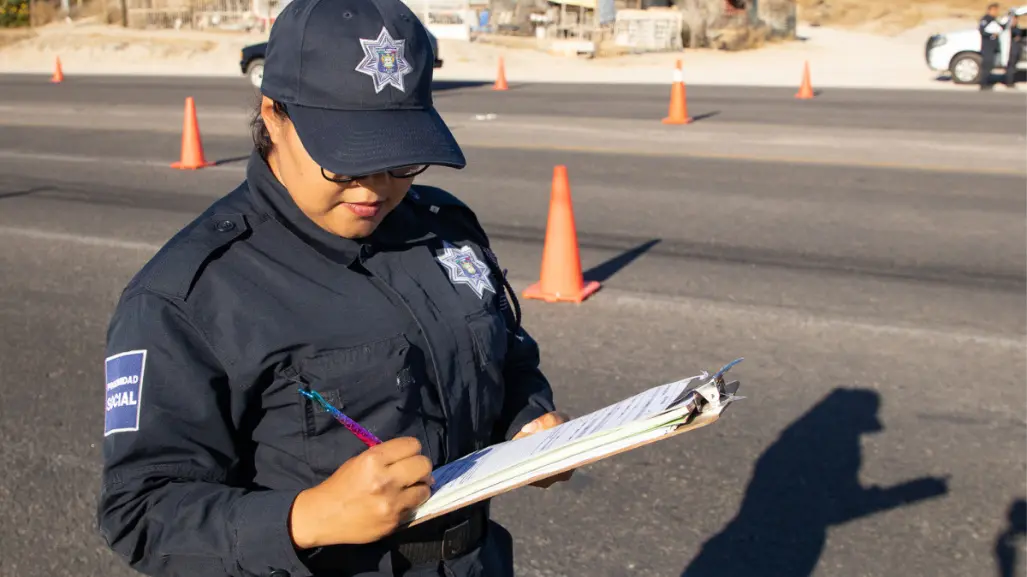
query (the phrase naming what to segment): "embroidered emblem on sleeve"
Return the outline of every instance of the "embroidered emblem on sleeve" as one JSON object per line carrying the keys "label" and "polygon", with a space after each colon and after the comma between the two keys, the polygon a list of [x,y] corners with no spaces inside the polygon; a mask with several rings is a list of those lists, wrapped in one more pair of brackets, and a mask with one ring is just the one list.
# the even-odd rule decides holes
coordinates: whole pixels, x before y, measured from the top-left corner
{"label": "embroidered emblem on sleeve", "polygon": [[106,398],[104,436],[122,432],[139,431],[140,410],[146,354],[147,350],[135,350],[114,355],[105,359]]}

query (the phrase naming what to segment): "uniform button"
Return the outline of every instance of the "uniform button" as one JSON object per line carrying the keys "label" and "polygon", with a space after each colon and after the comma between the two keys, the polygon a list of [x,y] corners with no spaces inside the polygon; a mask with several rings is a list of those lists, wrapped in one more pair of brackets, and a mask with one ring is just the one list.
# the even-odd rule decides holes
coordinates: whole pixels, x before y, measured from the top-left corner
{"label": "uniform button", "polygon": [[[216,230],[223,232],[227,232],[233,230],[235,227],[235,223],[230,220],[220,220],[215,226]],[[284,576],[275,576],[278,577],[286,577]]]}

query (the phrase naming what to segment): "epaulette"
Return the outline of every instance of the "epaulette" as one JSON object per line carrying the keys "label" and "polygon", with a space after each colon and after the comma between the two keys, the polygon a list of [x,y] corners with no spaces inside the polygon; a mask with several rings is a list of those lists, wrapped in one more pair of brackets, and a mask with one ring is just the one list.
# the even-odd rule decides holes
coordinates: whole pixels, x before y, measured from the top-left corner
{"label": "epaulette", "polygon": [[249,231],[250,227],[244,215],[236,212],[219,212],[204,214],[173,237],[152,260],[153,267],[141,284],[148,290],[158,293],[173,299],[186,300],[193,287],[196,279],[207,263],[234,241]]}
{"label": "epaulette", "polygon": [[450,217],[454,221],[470,229],[476,243],[484,247],[489,247],[488,237],[478,220],[474,211],[456,196],[442,189],[436,187],[423,185],[412,185],[408,192],[407,198],[416,205],[444,218]]}

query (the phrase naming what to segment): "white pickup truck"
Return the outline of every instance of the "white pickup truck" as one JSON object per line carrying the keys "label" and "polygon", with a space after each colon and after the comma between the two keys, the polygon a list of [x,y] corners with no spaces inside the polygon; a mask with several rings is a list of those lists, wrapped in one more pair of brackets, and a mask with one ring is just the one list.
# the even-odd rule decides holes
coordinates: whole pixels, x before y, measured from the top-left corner
{"label": "white pickup truck", "polygon": [[[946,71],[950,73],[953,81],[958,84],[977,84],[983,69],[991,71],[997,68],[1005,68],[1008,58],[1011,39],[1011,28],[1005,30],[999,38],[1000,50],[996,60],[988,66],[982,66],[982,58],[980,53],[981,39],[978,29],[974,28],[932,35],[926,43],[926,60],[930,69],[940,72]],[[1019,18],[1018,27],[1027,28],[1027,4],[1015,9],[1015,13]],[[1027,69],[1027,50],[1023,50],[1017,66],[1018,70]],[[999,23],[1005,26],[1009,18],[1008,13],[998,18]]]}

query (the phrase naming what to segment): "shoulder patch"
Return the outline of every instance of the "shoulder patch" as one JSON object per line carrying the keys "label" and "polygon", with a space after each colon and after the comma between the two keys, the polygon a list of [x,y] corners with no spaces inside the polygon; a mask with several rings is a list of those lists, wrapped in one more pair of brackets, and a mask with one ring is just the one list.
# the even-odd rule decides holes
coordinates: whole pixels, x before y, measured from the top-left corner
{"label": "shoulder patch", "polygon": [[105,437],[115,433],[139,431],[140,410],[147,350],[134,350],[110,356],[105,361],[106,399],[104,433]]}
{"label": "shoulder patch", "polygon": [[196,221],[166,245],[159,263],[145,284],[148,289],[171,298],[183,299],[188,295],[199,272],[210,258],[220,249],[230,244],[249,230],[247,219],[240,213],[215,213],[207,215]]}

